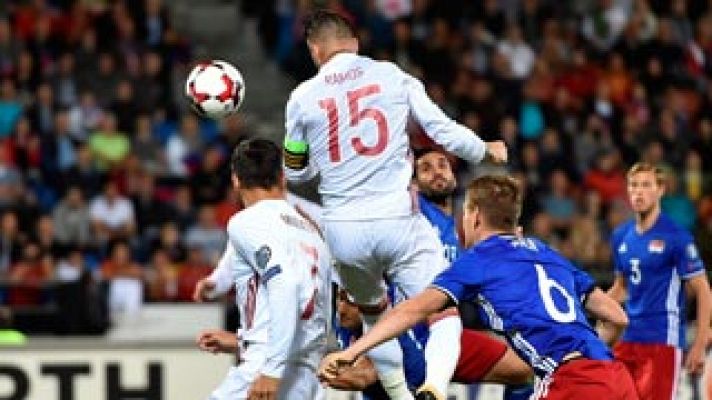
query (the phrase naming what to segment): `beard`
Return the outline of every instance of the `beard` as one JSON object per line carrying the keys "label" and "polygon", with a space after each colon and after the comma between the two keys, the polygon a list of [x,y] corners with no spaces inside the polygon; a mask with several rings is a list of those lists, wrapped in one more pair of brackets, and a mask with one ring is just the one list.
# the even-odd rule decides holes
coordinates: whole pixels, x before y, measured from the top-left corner
{"label": "beard", "polygon": [[436,204],[441,205],[446,205],[450,201],[453,194],[455,190],[455,186],[454,185],[441,189],[433,189],[421,190],[421,194],[429,201]]}

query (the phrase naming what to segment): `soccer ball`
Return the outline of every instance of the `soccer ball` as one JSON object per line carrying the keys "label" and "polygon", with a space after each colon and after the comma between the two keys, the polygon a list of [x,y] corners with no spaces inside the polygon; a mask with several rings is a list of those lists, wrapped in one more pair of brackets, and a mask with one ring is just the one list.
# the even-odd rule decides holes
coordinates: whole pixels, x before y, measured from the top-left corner
{"label": "soccer ball", "polygon": [[185,90],[192,108],[202,116],[216,119],[223,118],[236,112],[241,104],[244,97],[245,87],[243,78],[239,70],[229,63],[217,60],[198,63],[187,77]]}

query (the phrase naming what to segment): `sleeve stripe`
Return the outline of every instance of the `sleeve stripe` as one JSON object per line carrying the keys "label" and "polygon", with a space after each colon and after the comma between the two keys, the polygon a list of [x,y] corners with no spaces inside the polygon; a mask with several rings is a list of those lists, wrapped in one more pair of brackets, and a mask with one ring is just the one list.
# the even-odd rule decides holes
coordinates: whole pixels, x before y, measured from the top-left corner
{"label": "sleeve stripe", "polygon": [[459,304],[459,302],[456,296],[454,296],[452,292],[451,292],[447,289],[441,286],[439,286],[435,284],[432,284],[429,286],[440,291],[447,295],[453,302],[455,305]]}

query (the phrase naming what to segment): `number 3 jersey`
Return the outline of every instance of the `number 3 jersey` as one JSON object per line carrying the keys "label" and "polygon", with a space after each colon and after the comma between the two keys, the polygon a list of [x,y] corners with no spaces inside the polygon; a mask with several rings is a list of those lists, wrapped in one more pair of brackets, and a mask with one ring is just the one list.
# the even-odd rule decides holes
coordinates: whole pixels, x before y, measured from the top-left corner
{"label": "number 3 jersey", "polygon": [[630,221],[618,227],[613,233],[611,246],[613,263],[616,272],[625,278],[628,295],[626,310],[629,317],[629,325],[621,339],[628,342],[665,344],[685,348],[685,299],[682,282],[705,271],[692,237],[688,232],[678,226],[666,215],[661,213],[654,225],[643,234],[637,233],[635,221]]}
{"label": "number 3 jersey", "polygon": [[599,338],[587,321],[582,304],[587,296],[594,288],[594,283],[590,276],[577,268],[553,250],[538,240],[507,235],[495,235],[464,251],[451,267],[440,274],[433,283],[433,287],[443,291],[455,302],[472,301],[476,303],[484,322],[492,329],[503,334],[512,348],[532,367],[538,376],[547,376],[554,372],[568,354],[578,352],[581,356],[596,360],[611,360],[610,350]]}
{"label": "number 3 jersey", "polygon": [[339,53],[321,67],[317,75],[302,84],[293,91],[286,106],[286,133],[284,151],[286,177],[291,181],[303,181],[320,174],[319,192],[322,196],[325,220],[364,220],[401,217],[413,214],[413,202],[408,189],[412,174],[412,168],[406,124],[411,117],[433,140],[458,156],[470,162],[481,162],[486,150],[484,142],[467,128],[451,120],[428,98],[423,86],[418,80],[402,71],[394,63],[377,61],[351,53]]}
{"label": "number 3 jersey", "polygon": [[240,327],[239,335],[242,345],[262,344],[267,350],[265,365],[260,372],[273,377],[281,377],[287,362],[301,362],[316,368],[326,348],[327,326],[330,320],[331,309],[330,304],[330,257],[326,247],[316,229],[284,200],[263,200],[234,215],[228,223],[229,246],[220,262],[230,262],[236,289],[236,299],[240,315]]}

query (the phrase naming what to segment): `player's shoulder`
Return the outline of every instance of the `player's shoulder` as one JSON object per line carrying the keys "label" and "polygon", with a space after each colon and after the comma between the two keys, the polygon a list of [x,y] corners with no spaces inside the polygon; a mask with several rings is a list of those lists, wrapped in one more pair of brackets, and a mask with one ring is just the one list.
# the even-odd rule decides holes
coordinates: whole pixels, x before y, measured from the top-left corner
{"label": "player's shoulder", "polygon": [[227,226],[228,233],[233,233],[258,230],[262,227],[270,225],[268,219],[272,219],[270,213],[259,203],[255,204],[255,205],[248,207],[233,215],[229,220]]}
{"label": "player's shoulder", "polygon": [[295,87],[290,94],[287,104],[297,102],[306,97],[307,97],[312,90],[319,75],[318,74],[313,77],[302,82]]}
{"label": "player's shoulder", "polygon": [[614,243],[619,241],[623,239],[635,226],[635,221],[631,219],[615,227],[612,233],[611,238]]}
{"label": "player's shoulder", "polygon": [[694,241],[692,234],[688,230],[677,223],[671,218],[665,214],[661,212],[658,223],[654,227],[657,233],[665,237],[676,244],[685,245],[690,242]]}

